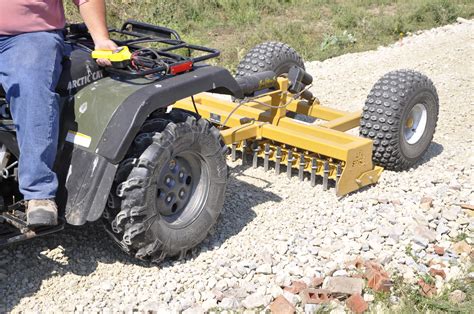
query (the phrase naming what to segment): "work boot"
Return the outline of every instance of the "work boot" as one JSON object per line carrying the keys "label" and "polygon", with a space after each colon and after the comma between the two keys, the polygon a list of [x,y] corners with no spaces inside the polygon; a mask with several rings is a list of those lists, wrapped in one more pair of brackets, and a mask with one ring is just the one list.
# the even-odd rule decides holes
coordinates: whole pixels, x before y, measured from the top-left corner
{"label": "work boot", "polygon": [[28,203],[26,212],[27,218],[27,224],[29,227],[52,226],[57,225],[58,212],[56,202],[52,199],[45,199],[41,200],[29,200]]}

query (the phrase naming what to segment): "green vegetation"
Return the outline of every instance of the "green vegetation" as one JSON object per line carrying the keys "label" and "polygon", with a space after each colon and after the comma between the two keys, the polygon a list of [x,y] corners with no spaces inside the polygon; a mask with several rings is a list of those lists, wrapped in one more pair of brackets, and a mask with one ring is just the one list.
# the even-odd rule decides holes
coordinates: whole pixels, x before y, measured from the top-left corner
{"label": "green vegetation", "polygon": [[[474,306],[474,282],[468,278],[453,280],[447,284],[446,288],[438,295],[429,298],[424,296],[420,293],[420,289],[418,285],[411,285],[404,282],[402,276],[395,276],[393,279],[393,292],[389,293],[383,293],[381,292],[375,293],[375,303],[383,306],[378,309],[382,309],[387,313],[467,313],[471,313]],[[462,290],[466,295],[466,299],[458,304],[453,303],[449,301],[449,294],[456,290]],[[429,283],[434,284],[435,279],[428,275],[420,277]],[[398,305],[393,305],[390,300],[391,295],[396,297],[398,301]],[[371,307],[371,312],[375,313],[378,311]],[[468,271],[473,271],[472,268]]]}
{"label": "green vegetation", "polygon": [[[469,18],[474,17],[474,2],[470,0],[344,0],[339,1],[325,0],[139,0],[107,0],[109,24],[119,26],[126,18],[133,18],[146,22],[168,26],[180,32],[185,40],[221,49],[223,53],[218,63],[233,68],[249,48],[263,41],[274,40],[286,42],[299,51],[306,60],[321,60],[350,52],[362,51],[393,42],[409,33],[455,22],[458,16]],[[70,20],[80,20],[76,11],[68,0],[66,7]]]}

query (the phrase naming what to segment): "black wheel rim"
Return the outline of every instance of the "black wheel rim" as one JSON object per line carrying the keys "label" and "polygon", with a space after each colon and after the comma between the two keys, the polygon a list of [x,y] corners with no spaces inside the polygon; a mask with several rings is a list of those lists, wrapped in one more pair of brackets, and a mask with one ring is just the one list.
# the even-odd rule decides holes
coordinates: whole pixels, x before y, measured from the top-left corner
{"label": "black wheel rim", "polygon": [[172,157],[159,173],[156,180],[157,185],[156,194],[156,207],[161,218],[165,222],[172,228],[184,228],[193,222],[201,213],[204,208],[208,197],[210,181],[209,170],[207,164],[202,156],[196,152],[186,151]]}

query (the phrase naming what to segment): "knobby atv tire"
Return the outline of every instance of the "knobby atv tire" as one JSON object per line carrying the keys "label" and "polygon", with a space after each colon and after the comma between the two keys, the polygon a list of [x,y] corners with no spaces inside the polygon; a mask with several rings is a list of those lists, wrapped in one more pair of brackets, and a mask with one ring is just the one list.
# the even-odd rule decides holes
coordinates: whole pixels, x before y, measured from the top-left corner
{"label": "knobby atv tire", "polygon": [[[373,160],[375,164],[390,170],[400,171],[409,169],[419,160],[428,148],[433,138],[437,122],[439,109],[439,101],[436,89],[431,80],[423,74],[410,70],[396,70],[388,73],[378,80],[367,97],[360,122],[360,135],[373,140]],[[422,104],[426,110],[426,125],[420,138],[414,143],[409,143],[404,135],[404,127],[407,123],[408,115],[416,104]]]}
{"label": "knobby atv tire", "polygon": [[[236,77],[243,77],[266,71],[273,71],[278,76],[287,75],[291,67],[297,66],[305,70],[304,62],[302,58],[295,49],[284,43],[278,42],[266,42],[256,46],[249,51],[239,63],[237,69]],[[309,123],[314,122],[314,118],[299,114],[298,115],[288,111],[287,116]],[[267,92],[269,90],[265,90],[257,92],[250,96]]]}
{"label": "knobby atv tire", "polygon": [[295,65],[305,69],[303,60],[296,50],[286,44],[279,42],[266,42],[256,46],[250,50],[238,64],[236,77],[242,77],[266,71],[273,71],[278,76],[289,72],[290,68]]}
{"label": "knobby atv tire", "polygon": [[[187,251],[202,242],[217,219],[223,206],[227,180],[226,147],[221,138],[220,132],[207,121],[185,111],[173,110],[168,114],[158,114],[147,121],[134,141],[126,159],[120,164],[104,216],[107,230],[126,252],[140,259],[160,262],[166,257],[177,256],[184,257]],[[178,193],[168,192],[178,185],[189,188],[189,198],[181,200],[185,207],[177,212]],[[177,200],[170,209],[174,211],[163,215],[163,204],[167,204],[167,194]],[[172,185],[164,182],[170,177],[176,179]],[[189,171],[184,176],[184,170]],[[191,181],[191,172],[194,176]]]}

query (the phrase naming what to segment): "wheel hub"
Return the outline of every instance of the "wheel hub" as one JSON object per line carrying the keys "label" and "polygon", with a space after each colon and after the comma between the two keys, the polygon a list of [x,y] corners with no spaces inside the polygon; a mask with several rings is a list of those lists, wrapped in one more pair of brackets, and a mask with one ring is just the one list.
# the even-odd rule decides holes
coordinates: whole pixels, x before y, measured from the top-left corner
{"label": "wheel hub", "polygon": [[420,140],[424,133],[426,128],[427,122],[427,112],[426,105],[422,103],[418,103],[409,111],[408,115],[404,124],[403,133],[404,138],[407,143],[412,145],[416,143]]}
{"label": "wheel hub", "polygon": [[164,216],[171,216],[179,213],[186,207],[192,194],[193,186],[193,175],[191,167],[188,161],[184,158],[177,157],[170,160],[170,161],[158,178],[157,183],[157,192],[156,199],[160,214]]}

